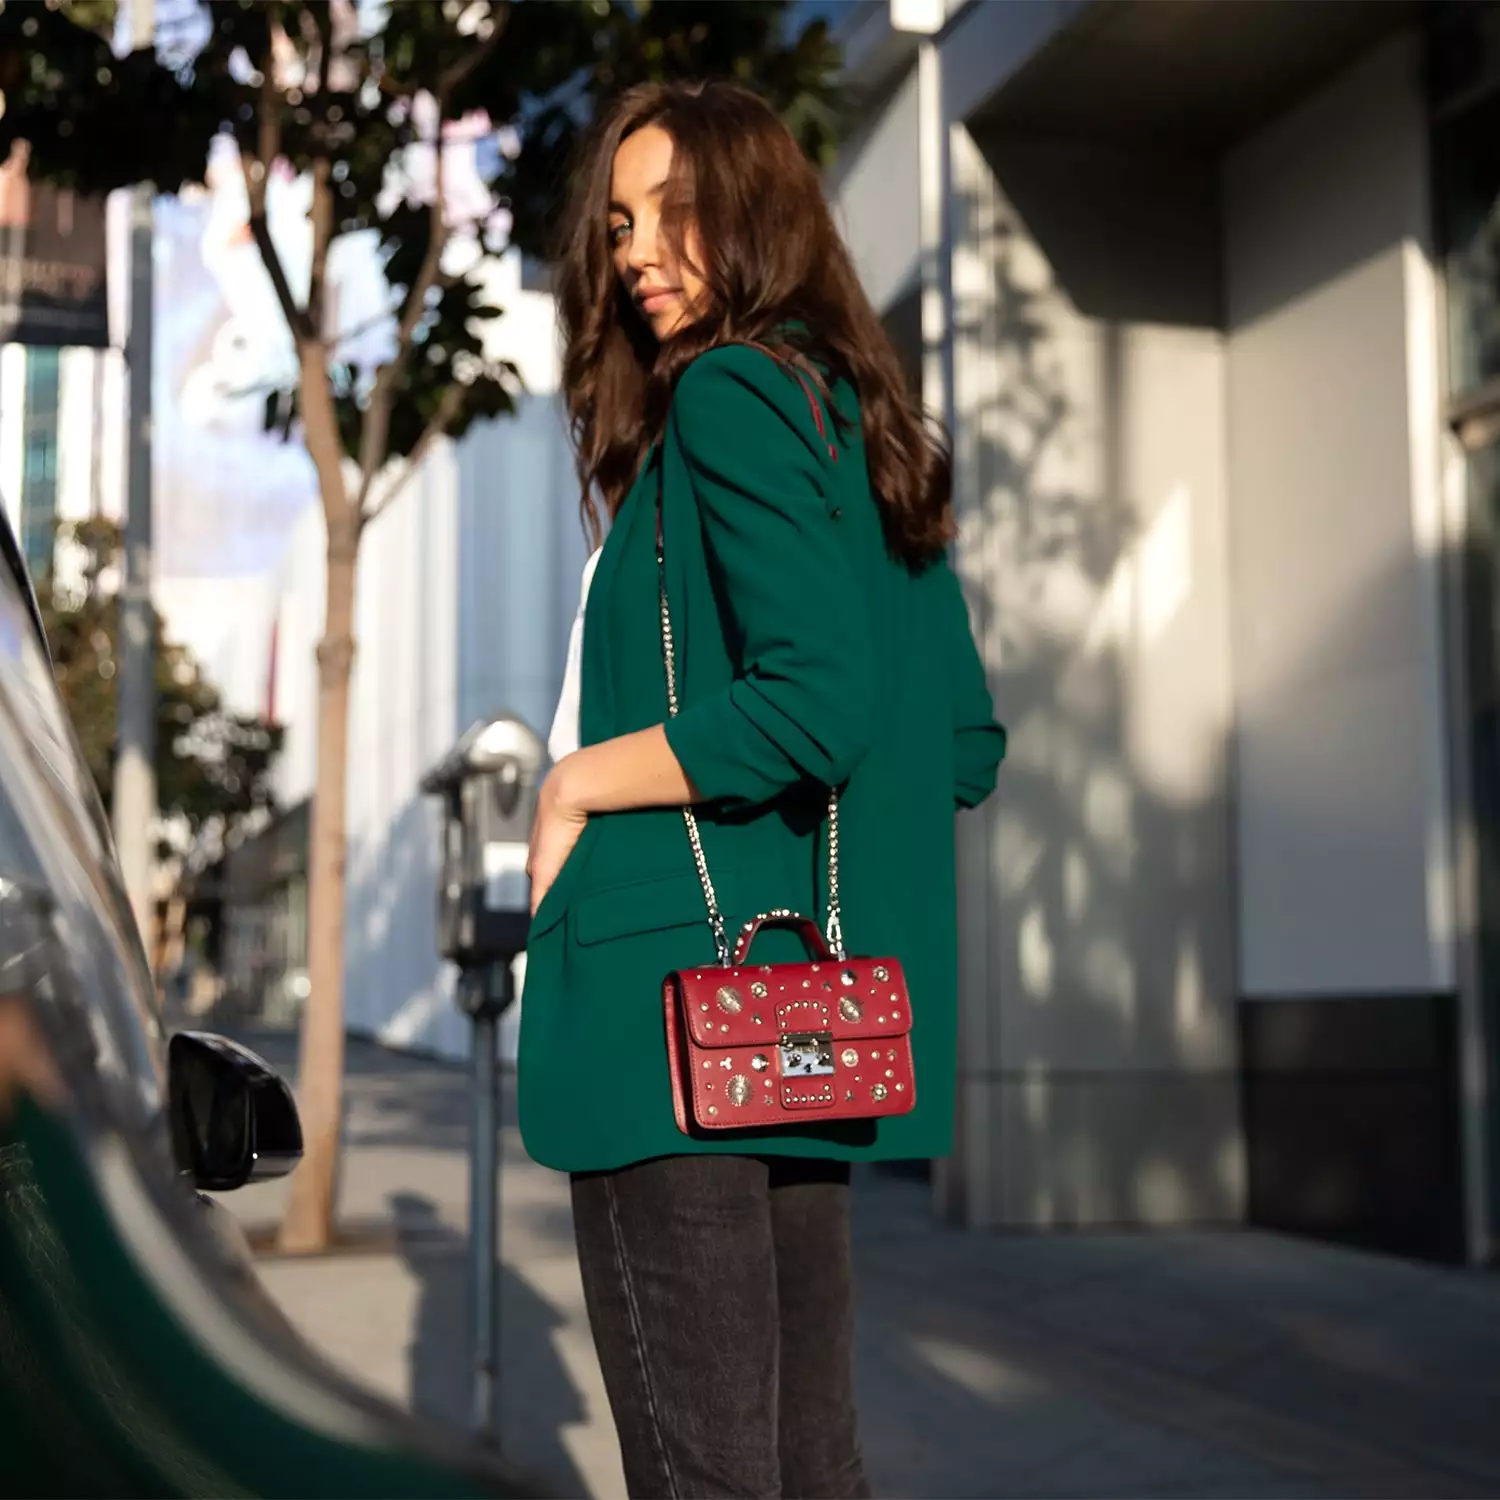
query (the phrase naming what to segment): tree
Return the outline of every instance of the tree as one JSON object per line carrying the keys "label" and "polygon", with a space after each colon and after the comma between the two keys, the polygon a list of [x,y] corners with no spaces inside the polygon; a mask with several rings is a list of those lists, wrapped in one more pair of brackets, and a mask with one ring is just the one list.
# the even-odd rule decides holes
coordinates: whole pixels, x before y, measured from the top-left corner
{"label": "tree", "polygon": [[[318,742],[310,854],[309,997],[304,1013],[299,1078],[307,1154],[292,1186],[280,1241],[286,1250],[321,1250],[330,1240],[340,1125],[344,1030],[345,781],[356,575],[360,538],[436,441],[511,410],[520,388],[515,369],[485,355],[484,324],[500,313],[485,297],[487,263],[509,243],[535,255],[545,251],[572,147],[600,95],[648,79],[727,75],[760,88],[784,114],[808,153],[824,158],[836,139],[835,51],[821,21],[789,40],[787,0],[610,4],[603,0],[439,0],[356,8],[352,0],[222,0],[200,9],[201,27],[175,51],[115,58],[101,35],[73,22],[65,5],[0,10],[0,160],[16,138],[29,141],[33,173],[90,193],[150,180],[167,193],[202,176],[211,139],[227,130],[237,147],[249,199],[249,224],[294,343],[296,375],[288,390],[268,393],[267,420],[304,441],[317,473],[327,537],[326,619],[318,652]],[[374,369],[358,366],[334,324],[328,299],[329,252],[339,235],[375,233],[391,293],[389,343]],[[283,165],[311,183],[311,268],[294,284],[272,238],[265,208],[271,175]],[[487,202],[464,223],[451,203],[440,142],[479,121],[496,149]]]}
{"label": "tree", "polygon": [[[157,765],[160,810],[169,849],[190,867],[212,858],[260,815],[273,810],[270,774],[282,731],[256,717],[231,713],[186,647],[168,641],[156,615]],[[60,562],[36,581],[38,599],[54,662],[54,673],[90,771],[107,809],[111,802],[116,736],[116,669],[119,613],[116,591],[122,541],[119,527],[106,519],[62,524],[55,553]]]}

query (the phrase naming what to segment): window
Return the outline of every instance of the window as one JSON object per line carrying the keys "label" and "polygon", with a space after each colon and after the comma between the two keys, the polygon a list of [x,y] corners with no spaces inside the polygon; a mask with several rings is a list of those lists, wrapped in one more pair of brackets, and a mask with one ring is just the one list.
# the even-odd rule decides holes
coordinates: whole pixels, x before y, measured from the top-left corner
{"label": "window", "polygon": [[22,488],[20,500],[21,544],[29,570],[38,575],[50,569],[54,547],[57,492],[60,371],[59,349],[31,347],[26,349],[25,401],[23,424]]}

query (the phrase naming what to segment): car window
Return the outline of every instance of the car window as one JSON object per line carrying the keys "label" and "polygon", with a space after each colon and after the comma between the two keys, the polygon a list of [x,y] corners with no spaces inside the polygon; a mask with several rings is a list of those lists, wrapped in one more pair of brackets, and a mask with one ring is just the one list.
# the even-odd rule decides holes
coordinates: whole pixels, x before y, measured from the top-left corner
{"label": "car window", "polygon": [[28,919],[40,925],[41,941],[56,945],[58,960],[77,974],[78,1020],[96,1049],[100,1072],[126,1086],[151,1116],[159,1115],[164,1064],[160,1018],[140,936],[119,878],[105,815],[55,685],[50,662],[18,582],[9,568],[0,568],[0,877],[8,901],[25,903]]}

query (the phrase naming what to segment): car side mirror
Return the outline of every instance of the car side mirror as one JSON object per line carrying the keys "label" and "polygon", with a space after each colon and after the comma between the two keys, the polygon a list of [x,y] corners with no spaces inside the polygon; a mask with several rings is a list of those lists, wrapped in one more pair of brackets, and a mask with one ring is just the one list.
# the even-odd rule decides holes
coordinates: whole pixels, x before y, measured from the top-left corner
{"label": "car side mirror", "polygon": [[198,1189],[229,1192],[252,1182],[287,1175],[301,1160],[303,1141],[296,1105],[287,1084],[255,1052],[222,1036],[199,1032],[182,1032],[172,1035],[168,1048],[169,1113],[174,1152],[179,1169],[191,1175]]}

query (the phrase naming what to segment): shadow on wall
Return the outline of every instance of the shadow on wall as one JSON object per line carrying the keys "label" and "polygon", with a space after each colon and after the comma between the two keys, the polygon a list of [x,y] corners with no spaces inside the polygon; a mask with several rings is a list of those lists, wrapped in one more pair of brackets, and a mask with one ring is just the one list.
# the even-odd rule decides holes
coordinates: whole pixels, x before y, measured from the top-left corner
{"label": "shadow on wall", "polygon": [[[970,1189],[972,1218],[1029,1224],[1237,1218],[1247,1166],[1237,1084],[1240,974],[1273,973],[1266,993],[1299,997],[1298,974],[1327,976],[1299,996],[1336,1014],[1347,1045],[1359,995],[1432,988],[1427,888],[1443,736],[1427,698],[1440,673],[1433,563],[1415,544],[1410,390],[1407,257],[1425,236],[1414,161],[1390,58],[1378,58],[1326,112],[1275,127],[1227,164],[1092,143],[1008,140],[985,130],[955,144],[955,332],[965,577],[1012,751],[995,801],[982,813],[965,878],[988,886],[969,906],[965,1031]],[[1267,1154],[1263,1113],[1249,1198],[1259,1221],[1337,1234],[1362,1215],[1364,1195],[1397,1160],[1410,1099],[1345,1056],[1331,1077],[1300,1060],[1300,1089],[1322,1091],[1300,1128],[1322,1135],[1316,1168],[1284,1138]]]}
{"label": "shadow on wall", "polygon": [[[1013,734],[999,792],[964,838],[978,854],[963,877],[989,886],[965,919],[967,984],[963,1046],[968,1145],[972,1219],[1035,1225],[1237,1219],[1244,1182],[1235,1080],[1234,993],[1225,729],[1228,711],[1220,340],[1212,186],[1174,162],[1124,171],[1118,153],[988,140],[957,173],[955,292],[964,574],[999,713]],[[1175,269],[1130,240],[1147,236],[1151,196],[1172,201]]]}

